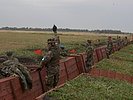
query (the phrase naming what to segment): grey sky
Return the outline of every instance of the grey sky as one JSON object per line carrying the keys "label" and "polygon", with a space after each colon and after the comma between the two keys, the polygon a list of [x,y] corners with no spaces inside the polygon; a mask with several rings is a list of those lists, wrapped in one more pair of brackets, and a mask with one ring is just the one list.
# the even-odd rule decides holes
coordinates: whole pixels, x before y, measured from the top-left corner
{"label": "grey sky", "polygon": [[90,29],[88,30],[95,29],[117,29],[128,32],[133,32],[133,0],[0,0],[0,27],[7,26],[11,26],[24,27],[22,26],[29,27],[42,27],[46,28],[47,27],[52,27],[55,23],[58,27],[63,28],[71,28]]}

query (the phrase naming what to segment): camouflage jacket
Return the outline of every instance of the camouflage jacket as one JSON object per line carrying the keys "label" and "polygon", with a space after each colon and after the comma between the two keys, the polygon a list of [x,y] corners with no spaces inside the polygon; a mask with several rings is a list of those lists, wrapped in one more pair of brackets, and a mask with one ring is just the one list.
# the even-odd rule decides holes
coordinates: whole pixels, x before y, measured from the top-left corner
{"label": "camouflage jacket", "polygon": [[45,63],[46,68],[47,67],[53,65],[59,64],[60,55],[60,51],[58,47],[54,47],[52,48],[51,48],[43,58],[41,62],[41,67],[43,62],[44,63]]}
{"label": "camouflage jacket", "polygon": [[113,47],[113,42],[112,41],[108,41],[107,45],[107,49],[112,49]]}
{"label": "camouflage jacket", "polygon": [[92,45],[88,44],[86,44],[86,53],[93,53],[94,49],[94,47]]}

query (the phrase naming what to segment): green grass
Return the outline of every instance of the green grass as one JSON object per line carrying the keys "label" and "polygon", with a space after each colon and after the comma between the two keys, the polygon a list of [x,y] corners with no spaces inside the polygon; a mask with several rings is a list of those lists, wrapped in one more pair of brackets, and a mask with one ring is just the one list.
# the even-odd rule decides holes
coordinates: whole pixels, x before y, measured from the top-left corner
{"label": "green grass", "polygon": [[105,78],[94,78],[84,75],[83,75],[78,78],[68,82],[63,87],[56,90],[48,94],[48,96],[54,98],[51,100],[114,100],[132,100],[133,98],[133,85],[129,84],[126,82],[116,80],[112,80]]}
{"label": "green grass", "polygon": [[[52,32],[43,32],[25,31],[0,31],[0,54],[6,51],[11,51],[11,50],[16,52],[17,51],[18,56],[21,55],[28,56],[28,57],[30,56],[34,57],[33,50],[38,49],[44,49],[46,46],[47,39],[54,37]],[[74,49],[76,49],[78,53],[79,52],[83,52],[85,49],[81,44],[86,42],[86,40],[90,39],[94,42],[92,43],[97,43],[97,39],[100,39],[102,43],[103,42],[107,41],[107,39],[108,35],[100,34],[89,33],[79,32],[59,32],[59,34],[60,38],[62,45],[63,43],[67,50]],[[20,55],[18,51],[24,51],[25,53],[23,54],[20,52]],[[115,38],[116,38],[116,35],[112,36]],[[26,52],[27,51],[27,54]]]}
{"label": "green grass", "polygon": [[[7,51],[15,51],[18,57],[19,56],[28,56],[34,57],[33,50],[38,49],[44,49],[46,47],[47,43],[46,44],[47,40],[48,39],[53,37],[53,33],[51,32],[32,32],[14,31],[0,31],[0,54],[2,54]],[[91,39],[94,42],[98,39],[106,40],[107,38],[107,36],[96,35],[88,33],[87,35],[81,34],[83,33],[75,33],[59,33],[60,38],[61,42],[65,46],[67,50],[71,49],[75,49],[79,52],[83,52],[85,50],[81,44],[85,42],[86,42],[87,39]],[[21,53],[24,52],[24,54]],[[20,55],[19,53],[20,50]]]}
{"label": "green grass", "polygon": [[124,48],[119,51],[118,51],[111,55],[110,59],[104,59],[98,63],[96,65],[97,68],[103,69],[110,70],[123,73],[125,74],[132,75],[133,77],[133,54],[131,52],[133,49],[133,44],[130,45]]}
{"label": "green grass", "polygon": [[[97,78],[90,77],[85,75],[81,75],[79,78],[72,80],[66,83],[63,87],[56,90],[48,94],[48,96],[52,98],[54,100],[114,100],[133,100],[133,85],[128,83],[124,81],[114,80],[101,77]],[[110,56],[110,59],[104,59],[97,64],[96,65],[97,68],[103,69],[110,70],[114,71],[119,72],[130,75],[133,75],[133,56],[132,52],[133,48],[133,44],[132,44],[128,46],[120,50],[121,51],[116,52]]]}

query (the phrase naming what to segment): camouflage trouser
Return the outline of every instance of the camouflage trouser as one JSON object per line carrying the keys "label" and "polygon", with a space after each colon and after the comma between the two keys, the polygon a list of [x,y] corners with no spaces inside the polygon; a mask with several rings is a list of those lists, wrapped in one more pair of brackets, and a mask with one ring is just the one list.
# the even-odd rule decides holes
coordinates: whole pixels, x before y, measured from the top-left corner
{"label": "camouflage trouser", "polygon": [[86,62],[86,66],[87,68],[91,68],[94,63],[93,57],[93,53],[88,53],[87,56]]}
{"label": "camouflage trouser", "polygon": [[20,64],[16,67],[20,70],[21,70],[22,74],[25,76],[28,87],[30,90],[32,87],[32,76],[31,78],[30,74],[28,70],[24,65]]}
{"label": "camouflage trouser", "polygon": [[54,65],[56,66],[49,66],[45,69],[47,69],[47,73],[46,82],[47,87],[49,87],[49,89],[54,88],[57,84],[59,80],[59,65]]}
{"label": "camouflage trouser", "polygon": [[112,54],[112,49],[110,48],[111,49],[108,48],[106,52],[107,56],[108,59],[110,57],[108,56]]}

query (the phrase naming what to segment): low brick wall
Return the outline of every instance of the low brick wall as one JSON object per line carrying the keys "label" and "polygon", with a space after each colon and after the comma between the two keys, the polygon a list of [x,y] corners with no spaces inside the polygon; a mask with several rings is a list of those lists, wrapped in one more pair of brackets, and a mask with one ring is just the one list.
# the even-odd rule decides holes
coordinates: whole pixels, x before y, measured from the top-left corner
{"label": "low brick wall", "polygon": [[92,70],[87,74],[93,77],[106,77],[112,79],[120,80],[125,81],[129,83],[133,84],[133,76],[127,75],[128,74],[119,73],[114,71],[108,70],[103,70],[95,68],[92,68],[94,69],[90,69]]}

